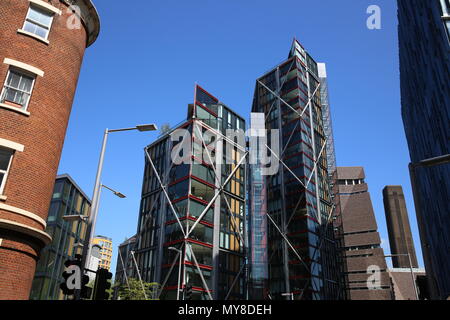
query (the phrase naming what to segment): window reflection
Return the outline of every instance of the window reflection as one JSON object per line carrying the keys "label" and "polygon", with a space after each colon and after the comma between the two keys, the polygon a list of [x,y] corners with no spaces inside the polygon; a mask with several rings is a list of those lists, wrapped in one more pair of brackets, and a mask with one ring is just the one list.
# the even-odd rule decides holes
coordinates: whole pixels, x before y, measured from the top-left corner
{"label": "window reflection", "polygon": [[214,190],[214,189],[210,187],[195,180],[191,180],[191,191],[192,195],[198,198],[207,202],[211,201],[214,196],[215,191]]}

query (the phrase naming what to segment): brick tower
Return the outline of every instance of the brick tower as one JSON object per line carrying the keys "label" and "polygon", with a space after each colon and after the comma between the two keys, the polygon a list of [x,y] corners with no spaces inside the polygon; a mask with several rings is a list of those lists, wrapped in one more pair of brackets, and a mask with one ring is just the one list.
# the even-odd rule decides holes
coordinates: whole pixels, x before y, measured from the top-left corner
{"label": "brick tower", "polygon": [[97,11],[90,0],[1,0],[0,5],[0,96],[0,300],[19,299],[28,299],[38,257],[42,248],[51,241],[51,235],[46,233],[46,220],[53,188],[83,57],[86,48],[96,40],[100,27]]}

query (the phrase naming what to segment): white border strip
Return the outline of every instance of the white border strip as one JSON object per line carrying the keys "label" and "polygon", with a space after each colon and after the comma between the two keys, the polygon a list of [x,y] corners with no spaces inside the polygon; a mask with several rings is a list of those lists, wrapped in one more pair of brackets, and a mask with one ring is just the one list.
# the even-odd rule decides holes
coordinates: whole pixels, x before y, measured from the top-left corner
{"label": "white border strip", "polygon": [[24,145],[8,140],[1,138],[0,139],[0,146],[10,149],[17,150],[15,151],[23,152],[24,150]]}
{"label": "white border strip", "polygon": [[47,233],[37,229],[30,227],[26,225],[11,221],[10,220],[0,219],[0,228],[4,228],[15,231],[27,234],[40,240],[44,242],[45,245],[48,245],[52,240],[51,236],[47,234]]}
{"label": "white border strip", "polygon": [[3,210],[7,211],[20,215],[24,216],[37,222],[43,226],[44,228],[45,229],[47,225],[45,220],[40,217],[37,215],[22,209],[11,206],[1,203],[0,204],[0,209]]}
{"label": "white border strip", "polygon": [[45,72],[33,66],[8,58],[5,58],[3,62],[5,64],[7,64],[30,72],[36,75],[43,77]]}
{"label": "white border strip", "polygon": [[18,29],[17,32],[20,34],[26,35],[27,36],[32,37],[48,45],[49,43],[49,41],[48,40],[37,35],[33,33],[26,31],[22,29]]}
{"label": "white border strip", "polygon": [[62,13],[62,11],[54,6],[41,0],[29,0],[30,2],[42,8],[52,12],[56,14],[61,15]]}

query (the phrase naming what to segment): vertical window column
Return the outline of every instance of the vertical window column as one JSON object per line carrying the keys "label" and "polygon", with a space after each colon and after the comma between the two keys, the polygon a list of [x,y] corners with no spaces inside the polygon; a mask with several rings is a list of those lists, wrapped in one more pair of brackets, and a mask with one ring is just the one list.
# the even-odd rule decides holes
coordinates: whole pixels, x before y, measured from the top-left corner
{"label": "vertical window column", "polygon": [[24,146],[18,143],[14,142],[4,139],[0,138],[0,200],[6,200],[6,196],[4,194],[7,178],[8,180],[8,175],[10,171],[13,158],[16,151],[20,152],[24,152]]}
{"label": "vertical window column", "polygon": [[4,194],[3,193],[7,178],[8,174],[11,164],[14,152],[13,150],[0,147],[0,196]]}

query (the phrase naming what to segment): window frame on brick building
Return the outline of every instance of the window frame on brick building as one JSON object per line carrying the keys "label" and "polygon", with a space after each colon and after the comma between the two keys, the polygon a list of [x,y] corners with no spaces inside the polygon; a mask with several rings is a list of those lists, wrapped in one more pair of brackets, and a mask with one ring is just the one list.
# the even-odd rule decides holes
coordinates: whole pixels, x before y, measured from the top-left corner
{"label": "window frame on brick building", "polygon": [[[18,33],[32,37],[46,44],[49,44],[48,38],[52,28],[54,21],[56,15],[62,15],[62,11],[56,7],[44,1],[40,0],[29,0],[30,4],[27,11],[22,28],[18,30]],[[47,21],[39,21],[42,16],[45,16],[50,19]],[[45,36],[40,35],[37,30],[45,31]],[[33,13],[37,16],[38,20],[33,18]]]}
{"label": "window frame on brick building", "polygon": [[[15,150],[8,148],[5,147],[0,145],[0,196],[3,195],[4,190],[8,176],[9,172],[11,168],[12,161],[14,156]],[[5,155],[5,161],[3,162],[7,163],[6,168],[1,168],[2,162],[1,160],[2,154]],[[6,159],[9,155],[9,160]]]}
{"label": "window frame on brick building", "polygon": [[[23,111],[27,111],[31,98],[36,81],[37,75],[28,71],[12,66],[10,66],[8,70],[6,78],[4,83],[2,89],[0,96],[0,104],[15,107],[19,110]],[[26,102],[23,104],[13,101],[6,99],[6,95],[9,89],[20,93],[23,95],[28,95]],[[29,87],[29,93],[25,89],[21,89],[20,86],[24,78],[27,78],[27,80],[31,80],[31,84]],[[19,76],[19,82],[16,88],[9,83],[13,75]],[[10,104],[6,103],[10,101]]]}
{"label": "window frame on brick building", "polygon": [[[23,25],[22,30],[25,31],[45,40],[47,40],[51,30],[55,16],[55,12],[39,5],[35,3],[30,3]],[[33,13],[37,14],[40,16],[38,17],[45,16],[50,19],[47,25],[46,24],[32,18],[31,15]],[[28,23],[37,29],[42,29],[46,31],[45,36],[43,36],[35,32],[31,31],[31,29],[26,29]]]}

